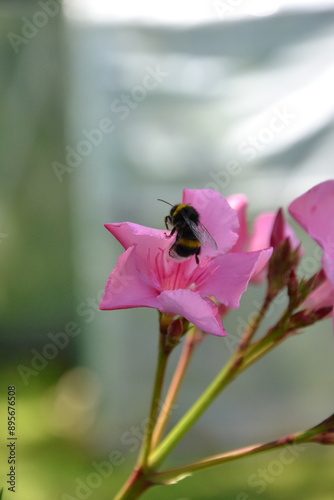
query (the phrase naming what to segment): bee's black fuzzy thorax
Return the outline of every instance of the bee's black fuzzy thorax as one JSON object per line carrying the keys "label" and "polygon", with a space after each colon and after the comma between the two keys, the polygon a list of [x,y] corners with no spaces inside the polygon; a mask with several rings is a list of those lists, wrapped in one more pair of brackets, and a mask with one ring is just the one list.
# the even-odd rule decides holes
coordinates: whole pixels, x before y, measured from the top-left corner
{"label": "bee's black fuzzy thorax", "polygon": [[185,224],[184,215],[197,225],[199,222],[199,214],[191,205],[185,204],[179,204],[174,206],[173,206],[170,212],[170,215],[172,219],[174,225],[179,226],[183,225]]}

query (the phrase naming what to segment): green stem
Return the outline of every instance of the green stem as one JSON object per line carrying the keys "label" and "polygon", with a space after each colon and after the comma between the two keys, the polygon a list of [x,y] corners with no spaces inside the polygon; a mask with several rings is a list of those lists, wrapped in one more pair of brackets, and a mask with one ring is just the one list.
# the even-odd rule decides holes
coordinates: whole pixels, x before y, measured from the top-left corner
{"label": "green stem", "polygon": [[153,433],[155,425],[157,421],[161,402],[161,394],[169,355],[171,351],[165,348],[165,338],[164,334],[160,333],[158,361],[153,392],[147,426],[138,462],[138,469],[144,469],[146,468],[151,447]]}
{"label": "green stem", "polygon": [[185,375],[195,349],[199,343],[199,333],[197,327],[192,327],[189,331],[186,337],[184,346],[177,366],[167,394],[153,433],[152,444],[151,448],[154,449],[159,442],[164,432],[172,412],[173,407],[178,395]]}
{"label": "green stem", "polygon": [[234,355],[216,378],[202,395],[172,430],[158,448],[151,453],[149,460],[149,466],[153,469],[159,465],[174,447],[190,429],[227,384],[232,381],[238,372],[239,364],[239,358],[236,359]]}
{"label": "green stem", "polygon": [[146,477],[143,473],[141,469],[136,469],[122,488],[114,498],[114,500],[135,500],[151,486],[154,485]]}
{"label": "green stem", "polygon": [[244,352],[247,348],[259,327],[262,321],[266,314],[268,309],[272,302],[275,296],[274,296],[268,292],[265,298],[262,306],[254,318],[250,323],[241,340],[238,350],[240,352]]}
{"label": "green stem", "polygon": [[292,330],[289,331],[287,327],[287,321],[289,317],[290,311],[289,307],[288,307],[276,325],[272,328],[269,331],[264,337],[250,346],[245,356],[244,361],[244,369],[268,353],[271,349],[275,347],[286,338],[287,334],[292,332]]}
{"label": "green stem", "polygon": [[243,370],[244,370],[261,358],[286,338],[285,335],[282,335],[281,338],[276,338],[274,341],[268,338],[262,339],[257,343],[252,345],[249,349],[244,359]]}
{"label": "green stem", "polygon": [[277,440],[267,443],[254,445],[218,455],[190,464],[158,473],[154,474],[154,482],[162,484],[167,484],[175,482],[195,472],[219,465],[228,462],[257,454],[290,445],[299,444],[308,440],[310,436],[310,431],[288,435]]}
{"label": "green stem", "polygon": [[147,465],[149,455],[151,447],[154,428],[158,418],[162,389],[169,355],[172,349],[166,346],[166,332],[161,328],[159,340],[159,346],[158,359],[154,385],[151,402],[147,426],[137,465],[135,469],[127,481],[115,497],[114,500],[136,500],[146,490],[154,484],[150,480],[151,469]]}
{"label": "green stem", "polygon": [[243,352],[237,351],[201,396],[172,430],[161,444],[150,454],[149,461],[149,465],[153,468],[157,467],[195,423],[227,385],[238,375],[275,346],[286,337],[284,328],[290,310],[286,310],[277,324],[267,335],[257,342],[249,347]]}

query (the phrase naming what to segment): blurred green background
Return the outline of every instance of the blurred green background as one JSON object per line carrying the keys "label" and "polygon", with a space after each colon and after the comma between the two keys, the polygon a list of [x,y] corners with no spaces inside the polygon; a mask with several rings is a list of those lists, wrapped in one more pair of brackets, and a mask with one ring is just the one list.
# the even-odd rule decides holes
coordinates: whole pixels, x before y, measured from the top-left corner
{"label": "blurred green background", "polygon": [[[1,368],[0,477],[2,485],[7,471],[7,386],[17,386],[17,493],[5,491],[2,500],[111,499],[135,462],[136,452],[125,438],[137,432],[146,416],[151,389],[157,343],[157,311],[143,309],[108,312],[98,312],[99,297],[122,249],[102,227],[107,222],[128,220],[161,229],[166,208],[155,200],[159,197],[177,204],[184,188],[215,188],[225,196],[243,191],[250,200],[249,212],[251,220],[260,212],[285,207],[296,196],[318,182],[333,177],[334,102],[333,97],[334,2],[187,2],[172,2],[168,5],[125,1],[118,5],[100,0],[47,0],[18,2],[13,0],[0,2],[1,56],[0,89],[0,262]],[[290,340],[235,382],[199,422],[168,463],[173,466],[225,450],[267,440],[314,425],[333,413],[333,336],[330,320]],[[187,479],[172,487],[152,489],[144,498],[203,499],[277,499],[330,500],[334,491],[333,449],[311,445],[302,450],[289,465],[280,466],[279,451],[223,466]],[[181,416],[214,376],[230,353],[228,340],[209,337],[197,353],[174,417]],[[252,287],[240,307],[225,320],[230,334],[249,317],[263,296],[264,287]],[[309,276],[316,270],[320,258],[315,246],[299,231],[308,252],[303,268]],[[92,474],[117,450],[114,467],[95,483]],[[269,475],[262,489],[256,482],[265,469]]]}

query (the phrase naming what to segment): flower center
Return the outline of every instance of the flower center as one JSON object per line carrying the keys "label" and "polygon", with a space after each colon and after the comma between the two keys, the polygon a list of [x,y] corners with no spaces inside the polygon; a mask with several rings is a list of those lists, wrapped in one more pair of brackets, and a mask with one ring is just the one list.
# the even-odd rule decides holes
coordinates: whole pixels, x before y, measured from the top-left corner
{"label": "flower center", "polygon": [[151,277],[159,289],[162,290],[188,289],[196,291],[203,281],[205,281],[210,273],[206,260],[200,264],[196,264],[194,258],[190,258],[179,262],[170,258],[166,250],[161,249],[156,255]]}

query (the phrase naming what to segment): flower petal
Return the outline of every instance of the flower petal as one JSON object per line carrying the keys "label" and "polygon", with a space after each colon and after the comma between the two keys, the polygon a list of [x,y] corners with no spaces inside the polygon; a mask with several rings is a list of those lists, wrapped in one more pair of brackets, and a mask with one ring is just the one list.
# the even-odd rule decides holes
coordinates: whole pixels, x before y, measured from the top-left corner
{"label": "flower petal", "polygon": [[334,288],[331,282],[327,278],[323,283],[310,294],[306,299],[303,304],[304,308],[313,310],[318,309],[323,307],[332,306],[334,302]]}
{"label": "flower petal", "polygon": [[235,252],[240,252],[246,250],[249,238],[248,231],[247,214],[247,210],[248,200],[246,196],[242,194],[236,194],[228,197],[227,200],[230,206],[237,212],[239,221],[239,227],[237,231],[239,236],[239,237],[236,243],[230,251]]}
{"label": "flower petal", "polygon": [[183,203],[189,203],[199,212],[201,222],[209,232],[216,242],[218,247],[218,251],[212,248],[208,245],[201,250],[201,257],[214,256],[228,251],[234,246],[238,238],[237,230],[239,226],[238,216],[235,210],[232,209],[227,200],[218,192],[211,189],[203,189],[195,190],[185,189],[183,192]]}
{"label": "flower petal", "polygon": [[230,253],[216,258],[208,265],[212,267],[211,274],[198,288],[201,295],[214,296],[216,300],[224,304],[233,308],[239,307],[240,299],[242,295],[245,291],[252,276],[260,270],[268,261],[272,254],[272,248],[256,252],[234,253]]}
{"label": "flower petal", "polygon": [[129,222],[124,222],[120,223],[108,223],[104,225],[116,238],[123,246],[126,249],[135,244],[142,242],[142,239],[148,237],[148,236],[164,240],[168,239],[165,234],[165,231],[153,228],[148,227],[133,223]]}
{"label": "flower petal", "polygon": [[275,220],[276,214],[271,212],[260,214],[255,220],[254,224],[254,228],[250,243],[249,250],[252,251],[256,251],[261,249],[266,248],[270,245],[270,239],[273,226]]}
{"label": "flower petal", "polygon": [[329,279],[334,285],[334,219],[333,215],[334,197],[334,180],[330,180],[319,184],[302,195],[292,202],[289,207],[289,212],[298,222],[323,249],[324,253],[323,265]]}
{"label": "flower petal", "polygon": [[[260,250],[268,247],[270,244],[271,235],[276,217],[277,214],[272,212],[267,212],[259,215],[256,219],[254,225],[254,230],[250,243],[249,251],[253,251]],[[291,245],[293,249],[298,248],[299,242],[294,232],[290,226],[285,221],[284,228],[284,238],[289,237]]]}
{"label": "flower petal", "polygon": [[117,223],[105,224],[105,226],[118,240],[124,247],[126,249],[134,245],[136,246],[136,252],[137,268],[139,268],[143,274],[148,274],[152,276],[152,266],[155,268],[154,260],[157,254],[164,252],[169,260],[168,251],[175,240],[175,237],[170,238],[166,235],[166,231],[156,229],[127,222],[123,223]]}
{"label": "flower petal", "polygon": [[152,286],[142,279],[141,274],[137,271],[136,262],[135,246],[131,246],[119,258],[116,266],[110,275],[100,304],[100,309],[105,310],[139,307],[151,307],[158,308],[158,303],[156,299],[159,292]]}
{"label": "flower petal", "polygon": [[164,291],[158,296],[159,308],[162,312],[178,314],[184,317],[189,321],[206,332],[219,336],[223,336],[228,335],[222,324],[217,306],[209,299],[203,298],[197,293],[191,290],[179,289],[177,290],[170,290]]}
{"label": "flower petal", "polygon": [[[250,241],[249,250],[251,251],[255,251],[267,248],[270,246],[271,235],[277,214],[272,212],[267,212],[259,215],[256,219],[254,225],[254,231]],[[299,241],[291,227],[284,221],[283,237],[285,238],[289,237],[292,248],[294,249],[298,247]],[[267,269],[263,266],[259,273],[254,273],[252,280],[252,283],[261,283],[266,277],[267,273]],[[299,254],[302,254],[301,249]]]}

